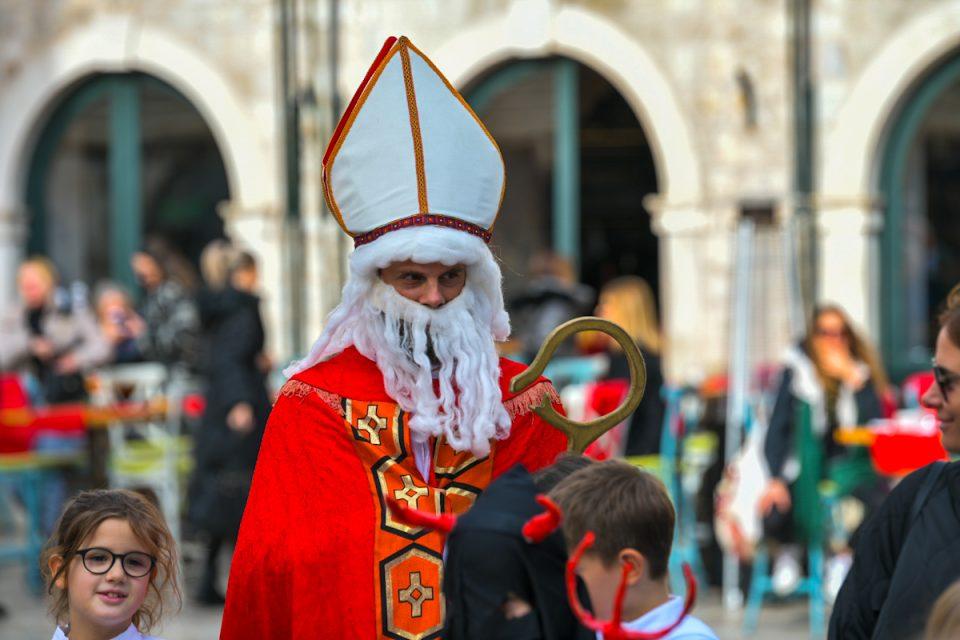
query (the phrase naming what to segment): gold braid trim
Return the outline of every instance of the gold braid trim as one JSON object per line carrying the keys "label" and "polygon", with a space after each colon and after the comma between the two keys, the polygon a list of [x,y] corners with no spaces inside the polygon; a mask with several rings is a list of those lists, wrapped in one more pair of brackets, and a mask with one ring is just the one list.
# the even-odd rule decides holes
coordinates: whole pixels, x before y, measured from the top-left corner
{"label": "gold braid trim", "polygon": [[424,214],[429,212],[424,162],[424,155],[419,116],[409,52],[403,42],[400,48],[401,62],[407,100],[409,117],[414,150],[416,176],[417,180],[419,213]]}
{"label": "gold braid trim", "polygon": [[323,402],[336,412],[342,417],[345,417],[345,413],[342,401],[342,397],[339,395],[319,389],[315,389],[315,393],[320,399]]}
{"label": "gold braid trim", "polygon": [[314,387],[295,379],[289,379],[282,387],[279,394],[289,397],[294,397],[301,399],[314,390]]}
{"label": "gold braid trim", "polygon": [[315,387],[298,380],[290,379],[283,386],[280,391],[280,395],[302,399],[313,392],[321,401],[342,416],[345,415],[341,396]]}
{"label": "gold braid trim", "polygon": [[535,384],[520,394],[504,402],[504,406],[511,418],[512,419],[526,415],[532,412],[534,408],[540,406],[544,395],[549,395],[551,403],[561,405],[559,394],[549,381],[544,381]]}

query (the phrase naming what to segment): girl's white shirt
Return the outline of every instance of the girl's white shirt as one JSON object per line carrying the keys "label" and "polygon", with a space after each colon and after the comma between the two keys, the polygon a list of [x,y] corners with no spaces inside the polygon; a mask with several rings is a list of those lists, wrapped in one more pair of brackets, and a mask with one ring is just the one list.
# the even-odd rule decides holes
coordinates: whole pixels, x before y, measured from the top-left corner
{"label": "girl's white shirt", "polygon": [[[110,640],[162,640],[154,636],[145,636],[132,624],[122,633]],[[64,633],[62,629],[58,626],[55,631],[52,640],[69,640],[69,637]]]}

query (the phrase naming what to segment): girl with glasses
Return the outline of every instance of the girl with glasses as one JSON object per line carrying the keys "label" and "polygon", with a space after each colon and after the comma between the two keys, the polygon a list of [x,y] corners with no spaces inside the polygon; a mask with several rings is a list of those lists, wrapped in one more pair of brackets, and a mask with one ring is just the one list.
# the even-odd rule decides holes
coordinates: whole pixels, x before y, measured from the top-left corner
{"label": "girl with glasses", "polygon": [[95,640],[151,640],[153,636],[144,635],[160,621],[165,601],[171,600],[179,608],[181,598],[177,578],[177,560],[175,542],[158,508],[138,494],[124,490],[83,491],[68,503],[41,557],[41,567],[51,596],[50,612],[58,624],[52,640],[81,638]]}

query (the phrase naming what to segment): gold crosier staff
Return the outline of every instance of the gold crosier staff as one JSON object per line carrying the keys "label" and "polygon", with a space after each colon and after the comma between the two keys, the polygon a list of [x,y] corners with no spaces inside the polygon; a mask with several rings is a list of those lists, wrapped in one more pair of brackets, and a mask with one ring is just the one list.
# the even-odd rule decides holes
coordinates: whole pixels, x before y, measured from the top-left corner
{"label": "gold crosier staff", "polygon": [[593,442],[606,432],[624,420],[637,408],[643,397],[647,378],[645,362],[637,345],[622,327],[610,321],[595,317],[580,317],[556,327],[546,339],[529,367],[510,381],[511,392],[515,393],[531,385],[542,373],[556,350],[564,340],[577,333],[587,331],[598,331],[609,335],[622,347],[628,362],[630,375],[630,386],[626,397],[621,405],[611,413],[587,422],[578,422],[557,413],[551,403],[549,394],[545,392],[540,404],[533,410],[544,420],[568,436],[568,451],[582,453]]}

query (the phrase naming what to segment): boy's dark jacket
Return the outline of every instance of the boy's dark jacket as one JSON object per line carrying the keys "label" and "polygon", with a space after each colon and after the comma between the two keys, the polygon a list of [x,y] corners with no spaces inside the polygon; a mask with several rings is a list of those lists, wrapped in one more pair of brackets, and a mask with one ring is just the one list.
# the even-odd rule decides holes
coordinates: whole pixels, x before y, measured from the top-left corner
{"label": "boy's dark jacket", "polygon": [[916,519],[911,517],[917,497],[923,490],[924,479],[931,473],[932,465],[910,474],[893,490],[877,513],[864,526],[854,557],[854,564],[837,598],[830,623],[829,638],[833,640],[873,639],[880,640],[903,640],[921,635],[929,613],[938,596],[960,577],[960,463],[946,464],[931,488]]}

